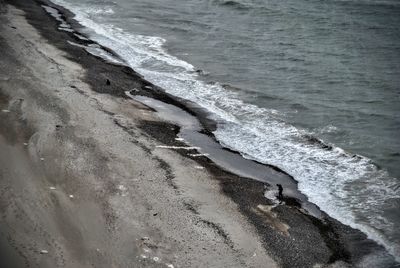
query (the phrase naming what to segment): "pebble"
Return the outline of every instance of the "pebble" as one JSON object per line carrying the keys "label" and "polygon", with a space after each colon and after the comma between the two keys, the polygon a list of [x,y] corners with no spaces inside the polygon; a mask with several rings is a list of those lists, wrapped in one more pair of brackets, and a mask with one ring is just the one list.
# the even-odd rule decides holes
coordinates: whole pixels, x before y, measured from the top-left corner
{"label": "pebble", "polygon": [[48,251],[46,250],[42,250],[41,249],[40,254],[48,254]]}
{"label": "pebble", "polygon": [[44,158],[40,158],[41,161],[44,161]]}
{"label": "pebble", "polygon": [[28,143],[23,143],[24,146],[28,146]]}
{"label": "pebble", "polygon": [[71,195],[68,196],[72,199],[73,197],[74,199],[74,195],[71,194]]}
{"label": "pebble", "polygon": [[48,188],[51,190],[56,190],[56,187],[52,187],[54,186]]}
{"label": "pebble", "polygon": [[11,112],[10,111],[6,109],[3,109],[2,112],[7,113]]}
{"label": "pebble", "polygon": [[117,186],[118,190],[123,191],[127,190],[127,188],[123,185],[121,184]]}
{"label": "pebble", "polygon": [[165,265],[169,268],[173,268],[175,267],[171,264],[167,264]]}

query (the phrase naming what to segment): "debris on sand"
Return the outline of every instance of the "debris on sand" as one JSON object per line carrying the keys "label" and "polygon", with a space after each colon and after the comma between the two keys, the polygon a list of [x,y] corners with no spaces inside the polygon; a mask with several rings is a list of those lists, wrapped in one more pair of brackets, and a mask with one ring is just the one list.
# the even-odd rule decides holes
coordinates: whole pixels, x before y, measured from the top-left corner
{"label": "debris on sand", "polygon": [[161,259],[159,257],[153,257],[153,261],[157,262]]}
{"label": "debris on sand", "polygon": [[167,263],[166,266],[169,268],[173,268],[175,267],[171,264]]}

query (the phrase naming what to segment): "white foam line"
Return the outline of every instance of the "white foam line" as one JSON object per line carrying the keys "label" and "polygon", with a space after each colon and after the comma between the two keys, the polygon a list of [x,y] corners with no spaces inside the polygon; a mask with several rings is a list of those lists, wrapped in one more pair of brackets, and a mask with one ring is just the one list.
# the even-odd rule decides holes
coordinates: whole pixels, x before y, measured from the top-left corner
{"label": "white foam line", "polygon": [[190,156],[195,157],[208,156],[210,155],[206,153],[202,154],[204,153],[200,153],[198,154],[187,154]]}
{"label": "white foam line", "polygon": [[86,46],[80,44],[67,40],[67,44],[68,43],[71,45],[86,49]]}
{"label": "white foam line", "polygon": [[198,150],[201,148],[197,147],[192,147],[176,146],[172,146],[160,145],[155,146],[158,148],[169,149],[175,149],[180,150],[178,149],[189,150]]}

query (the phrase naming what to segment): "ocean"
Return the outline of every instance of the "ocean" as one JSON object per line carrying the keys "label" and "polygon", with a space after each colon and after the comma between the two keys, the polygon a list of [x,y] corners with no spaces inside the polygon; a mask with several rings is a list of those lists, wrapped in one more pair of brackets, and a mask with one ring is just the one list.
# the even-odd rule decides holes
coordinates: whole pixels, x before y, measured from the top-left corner
{"label": "ocean", "polygon": [[214,135],[223,146],[242,153],[243,157],[279,167],[299,181],[299,190],[329,215],[344,223],[362,231],[385,248],[400,262],[400,1],[386,0],[156,0],[149,1],[128,0],[53,0],[58,4],[72,11],[84,27],[81,31],[92,39],[116,52],[123,61],[150,81],[174,95],[194,102],[206,109],[217,123]]}

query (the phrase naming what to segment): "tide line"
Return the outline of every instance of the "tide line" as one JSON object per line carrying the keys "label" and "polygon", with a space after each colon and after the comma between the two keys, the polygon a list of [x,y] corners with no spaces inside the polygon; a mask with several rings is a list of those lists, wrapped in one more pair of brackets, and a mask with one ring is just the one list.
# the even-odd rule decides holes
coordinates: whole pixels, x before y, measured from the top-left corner
{"label": "tide line", "polygon": [[198,150],[201,148],[197,147],[193,147],[177,146],[172,146],[160,145],[155,146],[158,148],[171,149],[176,149],[191,150]]}

